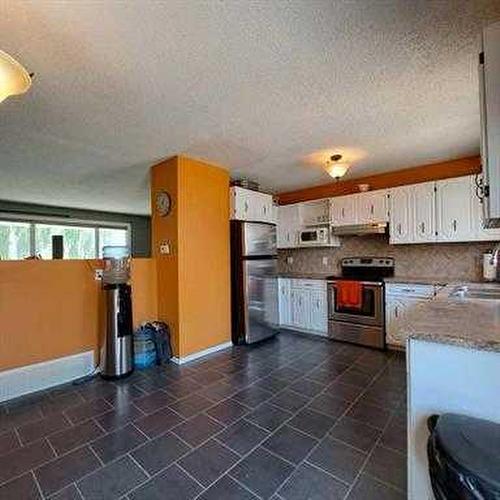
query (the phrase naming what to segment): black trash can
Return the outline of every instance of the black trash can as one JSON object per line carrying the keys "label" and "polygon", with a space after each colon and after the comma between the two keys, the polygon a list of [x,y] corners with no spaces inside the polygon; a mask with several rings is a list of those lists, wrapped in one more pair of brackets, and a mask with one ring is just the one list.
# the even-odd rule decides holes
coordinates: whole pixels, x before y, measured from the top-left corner
{"label": "black trash can", "polygon": [[440,416],[435,415],[428,418],[428,426],[431,433],[427,445],[430,478],[436,500],[500,500],[500,424],[485,420],[456,414],[444,414]]}

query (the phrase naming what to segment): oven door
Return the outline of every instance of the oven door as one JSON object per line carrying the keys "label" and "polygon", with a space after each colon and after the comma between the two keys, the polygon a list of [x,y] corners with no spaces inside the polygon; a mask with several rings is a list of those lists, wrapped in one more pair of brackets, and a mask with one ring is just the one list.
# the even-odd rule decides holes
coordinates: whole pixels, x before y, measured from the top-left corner
{"label": "oven door", "polygon": [[362,304],[359,309],[355,309],[340,307],[337,302],[336,283],[331,281],[328,285],[328,316],[330,321],[339,321],[371,326],[383,326],[384,319],[383,296],[383,283],[362,282],[363,287],[362,296]]}

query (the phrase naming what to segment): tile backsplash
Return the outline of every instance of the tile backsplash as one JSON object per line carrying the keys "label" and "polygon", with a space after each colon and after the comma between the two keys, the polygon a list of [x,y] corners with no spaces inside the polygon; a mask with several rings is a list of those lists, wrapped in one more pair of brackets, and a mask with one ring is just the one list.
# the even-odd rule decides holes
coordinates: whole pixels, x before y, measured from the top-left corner
{"label": "tile backsplash", "polygon": [[[279,250],[279,272],[316,273],[321,273],[325,272],[334,274],[339,271],[340,259],[345,257],[362,256],[390,256],[395,258],[395,276],[420,278],[429,277],[450,280],[456,279],[477,281],[482,278],[482,254],[496,246],[495,242],[446,243],[433,244],[389,245],[387,235],[371,235],[369,236],[346,236],[341,238],[341,246],[332,248],[310,248]],[[289,264],[287,257],[293,257],[293,262]]]}

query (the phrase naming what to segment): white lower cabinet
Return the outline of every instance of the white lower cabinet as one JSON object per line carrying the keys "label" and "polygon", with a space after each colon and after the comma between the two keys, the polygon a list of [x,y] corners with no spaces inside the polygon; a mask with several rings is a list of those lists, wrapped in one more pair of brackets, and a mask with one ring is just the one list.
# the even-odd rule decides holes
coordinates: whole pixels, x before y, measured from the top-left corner
{"label": "white lower cabinet", "polygon": [[327,302],[326,281],[322,280],[279,278],[279,305],[280,325],[284,327],[301,331],[326,335],[327,333]]}
{"label": "white lower cabinet", "polygon": [[326,288],[325,291],[321,290],[315,290],[310,293],[311,321],[311,330],[327,334],[327,322],[328,324],[327,315],[327,303]]}
{"label": "white lower cabinet", "polygon": [[279,292],[279,325],[291,325],[292,321],[291,304],[291,279],[279,278],[278,282]]}
{"label": "white lower cabinet", "polygon": [[436,285],[428,284],[388,283],[385,289],[385,307],[386,329],[386,343],[391,346],[405,348],[407,337],[402,335],[400,327],[402,321],[404,321],[406,314],[422,303],[432,299],[435,295],[440,286]]}

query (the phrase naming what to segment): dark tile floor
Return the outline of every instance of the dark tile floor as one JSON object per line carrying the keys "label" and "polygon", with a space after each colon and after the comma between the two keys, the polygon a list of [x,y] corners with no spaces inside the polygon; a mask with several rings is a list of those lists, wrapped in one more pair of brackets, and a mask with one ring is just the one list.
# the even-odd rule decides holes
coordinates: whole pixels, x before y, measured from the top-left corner
{"label": "dark tile floor", "polygon": [[313,499],[386,500],[406,498],[406,471],[405,366],[403,356],[284,332],[276,338],[253,347],[238,347],[181,367],[170,365],[135,373],[126,380],[114,383],[96,378],[85,383],[68,385],[10,402],[0,407],[0,499],[176,499],[255,499],[290,500]]}

